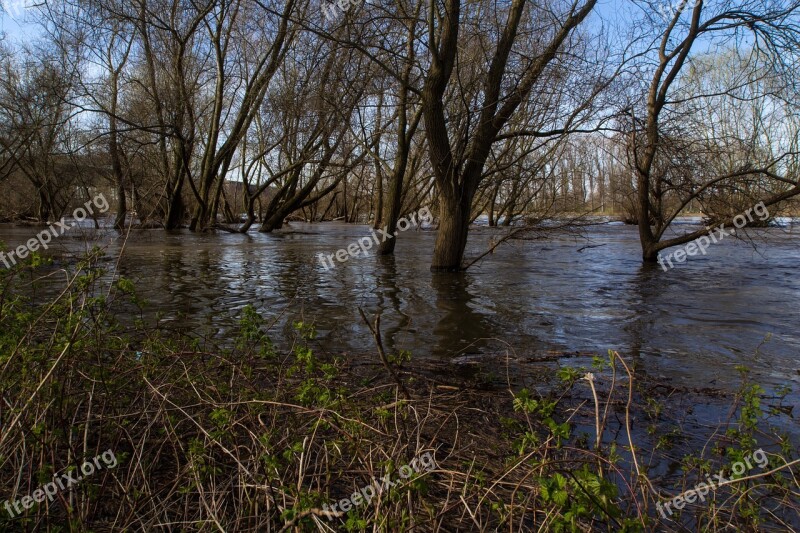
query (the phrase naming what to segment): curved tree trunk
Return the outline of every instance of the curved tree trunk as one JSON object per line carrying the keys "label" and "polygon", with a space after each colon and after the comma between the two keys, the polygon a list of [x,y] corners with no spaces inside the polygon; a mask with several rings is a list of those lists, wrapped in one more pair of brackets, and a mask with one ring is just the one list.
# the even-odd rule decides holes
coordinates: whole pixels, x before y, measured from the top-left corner
{"label": "curved tree trunk", "polygon": [[247,211],[247,217],[244,223],[239,227],[238,232],[241,233],[247,233],[252,226],[256,220],[256,216],[254,210],[255,197],[248,202]]}

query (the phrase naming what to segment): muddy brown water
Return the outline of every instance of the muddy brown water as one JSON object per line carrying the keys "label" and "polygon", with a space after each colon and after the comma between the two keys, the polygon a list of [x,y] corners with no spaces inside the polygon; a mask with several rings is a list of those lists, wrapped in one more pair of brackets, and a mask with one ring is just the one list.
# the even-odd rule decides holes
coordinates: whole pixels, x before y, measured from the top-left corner
{"label": "muddy brown water", "polygon": [[[434,239],[433,231],[410,231],[400,234],[395,257],[357,257],[326,271],[317,259],[317,253],[331,254],[369,233],[369,227],[334,223],[314,224],[292,223],[286,230],[272,234],[193,234],[189,232],[132,231],[126,241],[111,231],[76,228],[53,243],[54,254],[76,253],[94,244],[104,246],[110,258],[106,266],[113,272],[116,255],[125,247],[117,272],[135,281],[138,294],[149,302],[148,312],[183,328],[225,337],[247,303],[276,321],[276,331],[296,319],[314,322],[325,349],[354,355],[374,353],[372,340],[358,313],[359,306],[372,315],[380,311],[386,348],[409,350],[418,361],[444,363],[443,368],[473,370],[503,376],[549,357],[557,364],[590,365],[589,353],[603,355],[612,348],[649,375],[680,387],[734,392],[740,387],[736,364],[751,368],[751,378],[765,386],[768,398],[780,386],[794,388],[785,403],[797,405],[800,394],[800,225],[752,231],[755,244],[729,239],[710,247],[707,256],[695,257],[665,273],[658,265],[642,265],[636,228],[622,225],[599,225],[583,230],[583,236],[561,235],[542,241],[512,241],[462,275],[432,274],[429,268]],[[31,238],[40,229],[0,224],[0,238],[6,250]],[[495,231],[480,227],[471,234],[467,255],[472,257],[485,250]],[[726,417],[725,409],[706,413],[707,422]],[[693,229],[694,220],[675,226],[678,231]],[[798,436],[794,420],[783,428]]]}

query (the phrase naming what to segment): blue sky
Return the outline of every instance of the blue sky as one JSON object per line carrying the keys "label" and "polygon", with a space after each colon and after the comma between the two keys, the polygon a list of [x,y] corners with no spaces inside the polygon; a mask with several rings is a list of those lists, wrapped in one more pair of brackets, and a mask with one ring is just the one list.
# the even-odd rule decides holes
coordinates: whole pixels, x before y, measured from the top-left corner
{"label": "blue sky", "polygon": [[[10,39],[19,41],[27,37],[28,38],[37,31],[33,24],[24,24],[24,19],[25,15],[31,13],[14,8],[15,1],[1,0],[0,1],[5,9],[0,14],[0,32],[3,33]],[[16,5],[23,4],[18,0],[16,0]],[[14,16],[9,15],[8,11],[12,11]]]}

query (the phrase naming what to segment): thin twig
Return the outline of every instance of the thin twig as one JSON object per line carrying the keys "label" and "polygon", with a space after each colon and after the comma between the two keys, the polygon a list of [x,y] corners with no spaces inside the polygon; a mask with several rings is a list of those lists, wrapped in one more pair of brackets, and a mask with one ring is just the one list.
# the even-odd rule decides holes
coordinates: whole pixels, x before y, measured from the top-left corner
{"label": "thin twig", "polygon": [[382,341],[380,329],[380,313],[376,314],[374,326],[370,324],[368,319],[362,308],[359,307],[359,312],[362,318],[369,329],[376,343],[379,356],[384,367],[397,384],[400,391],[406,400],[410,400],[411,396],[400,378],[397,374],[386,356]]}

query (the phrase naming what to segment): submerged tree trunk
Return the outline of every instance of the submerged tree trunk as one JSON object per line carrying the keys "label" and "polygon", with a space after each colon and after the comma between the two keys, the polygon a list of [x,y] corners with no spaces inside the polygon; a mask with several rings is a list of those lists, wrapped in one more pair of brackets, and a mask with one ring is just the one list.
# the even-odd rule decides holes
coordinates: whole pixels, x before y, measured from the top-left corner
{"label": "submerged tree trunk", "polygon": [[[395,164],[395,169],[392,175],[386,209],[388,213],[385,221],[385,225],[387,234],[392,235],[396,234],[397,225],[402,207],[402,192],[406,165],[404,161],[399,167]],[[389,255],[394,253],[395,245],[398,238],[389,238],[380,243],[378,251],[379,255]],[[407,153],[405,159],[407,162]]]}
{"label": "submerged tree trunk", "polygon": [[447,194],[443,192],[440,196],[440,203],[439,218],[440,222],[435,243],[431,271],[438,272],[456,272],[461,270],[468,236],[470,214],[473,194],[463,194],[459,196],[452,194]]}
{"label": "submerged tree trunk", "polygon": [[[493,189],[491,195],[489,204],[488,221],[488,225],[491,227],[495,227],[497,224],[497,220],[495,217],[495,208],[497,199],[501,185],[499,182]],[[502,214],[502,209],[498,214],[498,219]]]}
{"label": "submerged tree trunk", "polygon": [[178,229],[181,225],[183,221],[185,212],[185,208],[182,196],[182,187],[183,177],[181,177],[173,191],[170,198],[166,220],[165,229],[170,230]]}
{"label": "submerged tree trunk", "polygon": [[[401,98],[400,113],[397,134],[398,147],[396,156],[389,186],[389,196],[383,210],[387,212],[386,219],[381,221],[386,228],[386,233],[393,236],[396,232],[397,226],[401,213],[403,202],[403,192],[406,172],[408,165],[412,138],[420,122],[422,114],[421,108],[408,124],[407,118],[408,100],[408,91],[404,87],[401,91]],[[390,238],[380,243],[378,251],[378,255],[389,255],[394,253],[397,238]]]}
{"label": "submerged tree trunk", "polygon": [[373,223],[372,225],[374,229],[379,228],[381,223],[384,218],[384,203],[383,174],[380,161],[376,158],[374,163],[375,173],[375,181],[374,202],[375,202]]}
{"label": "submerged tree trunk", "polygon": [[38,215],[39,221],[44,222],[49,222],[52,210],[47,196],[41,188],[38,193],[39,197]]}
{"label": "submerged tree trunk", "polygon": [[282,209],[277,210],[279,211],[270,216],[265,220],[263,222],[259,230],[261,232],[267,233],[275,230],[279,230],[283,227],[285,218],[284,214],[286,210]]}
{"label": "submerged tree trunk", "polygon": [[482,106],[474,129],[462,143],[469,147],[464,151],[452,148],[445,100],[455,66],[459,44],[461,0],[446,0],[440,12],[437,3],[429,3],[428,30],[433,45],[429,47],[431,57],[421,94],[430,159],[440,196],[440,224],[430,270],[451,272],[460,270],[466,244],[473,198],[484,176],[483,169],[500,132],[516,112],[572,33],[593,10],[598,0],[588,0],[582,5],[578,2],[574,3],[551,38],[521,76],[512,84],[515,88],[504,95],[503,89],[509,85],[506,71],[526,4],[526,0],[511,0],[506,20],[492,56],[483,87]]}

